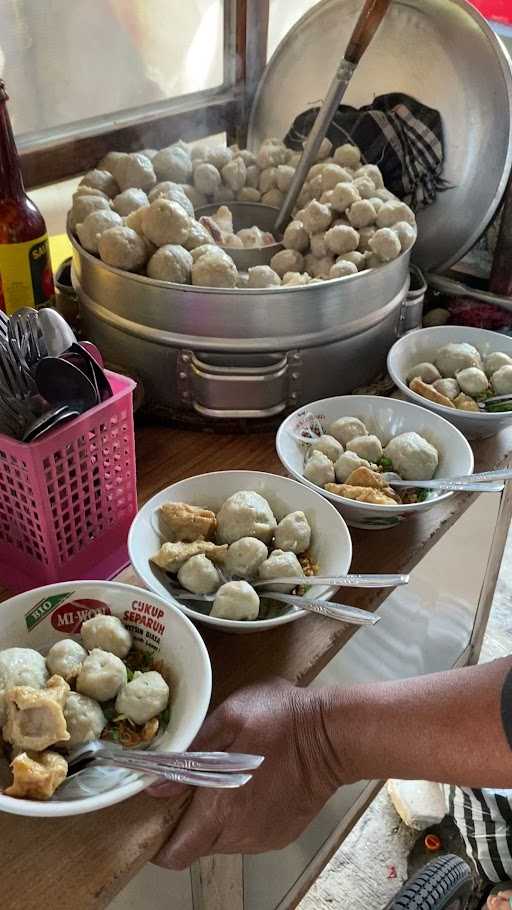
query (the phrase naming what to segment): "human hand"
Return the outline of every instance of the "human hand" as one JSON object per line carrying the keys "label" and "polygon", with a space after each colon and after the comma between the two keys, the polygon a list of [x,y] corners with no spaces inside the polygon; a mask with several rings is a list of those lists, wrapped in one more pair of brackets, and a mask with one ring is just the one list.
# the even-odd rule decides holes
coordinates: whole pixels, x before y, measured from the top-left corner
{"label": "human hand", "polygon": [[[195,789],[191,800],[171,838],[155,859],[156,863],[167,868],[184,869],[198,858],[214,854],[250,854],[283,848],[297,838],[318,813],[340,784],[338,766],[323,730],[321,703],[317,690],[298,689],[277,678],[261,686],[252,686],[237,692],[211,714],[191,749],[198,750],[232,751],[264,755],[265,760],[248,784],[235,791]],[[148,793],[159,798],[172,798],[183,793],[186,788],[177,784],[162,783],[151,786]]]}

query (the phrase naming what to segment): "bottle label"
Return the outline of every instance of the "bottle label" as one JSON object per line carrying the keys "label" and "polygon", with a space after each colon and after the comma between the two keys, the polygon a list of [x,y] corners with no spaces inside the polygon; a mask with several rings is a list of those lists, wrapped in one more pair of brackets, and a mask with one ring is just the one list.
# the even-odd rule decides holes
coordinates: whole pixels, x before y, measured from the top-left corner
{"label": "bottle label", "polygon": [[0,309],[10,315],[22,307],[41,307],[53,302],[54,288],[47,234],[38,238],[22,243],[0,244]]}

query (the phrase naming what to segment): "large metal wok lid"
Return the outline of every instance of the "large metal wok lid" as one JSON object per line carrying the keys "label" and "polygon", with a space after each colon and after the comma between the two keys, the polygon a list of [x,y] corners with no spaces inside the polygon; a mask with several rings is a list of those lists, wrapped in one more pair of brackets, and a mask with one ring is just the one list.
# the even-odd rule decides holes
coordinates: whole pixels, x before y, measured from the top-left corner
{"label": "large metal wok lid", "polygon": [[[443,270],[458,261],[471,248],[489,224],[503,195],[512,160],[512,64],[501,42],[476,10],[463,0],[394,0],[385,20],[357,70],[344,102],[358,107],[370,102],[374,96],[399,90],[442,112],[446,152],[444,177],[452,187],[439,195],[434,204],[418,214],[419,235],[412,259],[426,270]],[[346,46],[364,0],[322,0],[294,26],[279,45],[263,75],[250,120],[249,145],[254,148],[266,136],[284,136],[296,114],[322,99]]]}

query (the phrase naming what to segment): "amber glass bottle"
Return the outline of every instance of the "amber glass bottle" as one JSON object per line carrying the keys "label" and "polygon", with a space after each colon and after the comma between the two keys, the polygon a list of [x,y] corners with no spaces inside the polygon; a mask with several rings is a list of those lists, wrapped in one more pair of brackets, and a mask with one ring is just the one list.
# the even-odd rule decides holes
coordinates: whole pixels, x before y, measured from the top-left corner
{"label": "amber glass bottle", "polygon": [[54,287],[45,222],[39,210],[25,193],[19,160],[6,103],[8,99],[4,82],[0,79],[0,308],[10,315],[21,307],[41,307],[52,303],[54,298]]}

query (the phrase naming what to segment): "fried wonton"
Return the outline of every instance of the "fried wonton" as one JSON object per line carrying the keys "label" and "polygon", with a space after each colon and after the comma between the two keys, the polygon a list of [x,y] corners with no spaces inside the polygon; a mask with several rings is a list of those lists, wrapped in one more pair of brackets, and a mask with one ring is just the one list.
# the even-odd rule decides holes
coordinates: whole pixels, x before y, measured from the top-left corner
{"label": "fried wonton", "polygon": [[414,378],[409,385],[410,389],[417,394],[433,402],[453,409],[455,406],[453,402],[446,396],[437,391],[433,386],[424,382],[419,378]]}
{"label": "fried wonton", "polygon": [[377,472],[363,466],[353,470],[345,482],[346,485],[368,487],[376,489],[385,489],[388,485],[382,475]]}
{"label": "fried wonton", "polygon": [[172,573],[176,573],[183,564],[194,555],[205,554],[208,558],[214,562],[223,563],[227,555],[228,545],[217,546],[213,542],[205,541],[196,541],[188,543],[183,542],[171,543],[164,543],[157,554],[151,558],[151,561],[160,568]]}
{"label": "fried wonton", "polygon": [[453,401],[453,406],[457,409],[466,411],[470,411],[479,412],[480,410],[478,405],[476,401],[472,398],[464,393],[460,393]]}
{"label": "fried wonton", "polygon": [[70,688],[63,678],[55,675],[50,678],[45,689],[37,690],[29,686],[18,686],[6,691],[7,720],[3,730],[3,739],[18,749],[29,750],[39,752],[58,742],[65,742],[70,739],[63,710]]}
{"label": "fried wonton", "polygon": [[327,491],[351,500],[379,505],[396,505],[396,501],[390,496],[385,494],[383,491],[368,487],[357,486],[353,486],[346,484],[331,484],[324,486]]}
{"label": "fried wonton", "polygon": [[160,508],[164,530],[168,536],[170,541],[177,541],[192,542],[212,537],[216,529],[217,523],[216,517],[213,511],[184,503],[166,502]]}
{"label": "fried wonton", "polygon": [[10,765],[13,776],[13,780],[9,787],[5,789],[4,794],[13,797],[40,800],[49,800],[66,777],[68,769],[68,764],[64,757],[55,752],[45,751],[40,753],[32,752],[23,752],[15,757]]}

